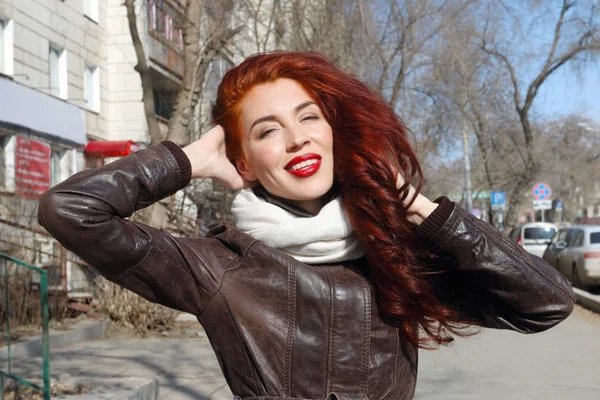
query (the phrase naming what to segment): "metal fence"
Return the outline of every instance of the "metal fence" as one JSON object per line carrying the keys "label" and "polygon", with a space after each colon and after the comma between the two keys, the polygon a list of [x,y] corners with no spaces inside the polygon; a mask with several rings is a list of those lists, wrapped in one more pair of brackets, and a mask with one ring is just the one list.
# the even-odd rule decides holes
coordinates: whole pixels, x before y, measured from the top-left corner
{"label": "metal fence", "polygon": [[[43,392],[44,400],[50,400],[50,383],[49,360],[49,313],[48,290],[48,273],[43,269],[35,267],[5,254],[0,253],[0,264],[3,268],[4,276],[4,295],[7,345],[8,367],[7,371],[0,369],[0,400],[4,399],[4,379],[9,378],[17,382]],[[10,334],[10,314],[9,281],[9,265],[14,264],[16,268],[24,267],[40,275],[39,276],[41,316],[42,334],[42,372],[43,382],[42,386],[36,384],[21,377],[12,374],[12,368]]]}

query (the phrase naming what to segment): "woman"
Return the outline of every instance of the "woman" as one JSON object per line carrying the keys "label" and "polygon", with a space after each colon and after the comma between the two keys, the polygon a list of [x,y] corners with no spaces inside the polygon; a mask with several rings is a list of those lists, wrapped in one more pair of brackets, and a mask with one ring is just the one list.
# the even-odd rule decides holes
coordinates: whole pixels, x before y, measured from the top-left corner
{"label": "woman", "polygon": [[[321,55],[313,53],[273,53],[253,56],[228,72],[219,86],[213,117],[216,127],[183,150],[167,141],[96,170],[83,171],[48,191],[40,201],[39,222],[64,245],[111,280],[155,302],[196,315],[206,331],[232,392],[240,399],[412,399],[417,375],[417,349],[450,342],[450,334],[466,335],[459,328],[470,325],[508,329],[526,333],[543,331],[564,319],[571,313],[575,299],[569,283],[543,260],[533,256],[444,197],[433,202],[420,194],[421,172],[402,123],[377,95],[356,79],[338,70]],[[224,224],[214,227],[205,238],[180,238],[127,219],[132,213],[184,188],[192,178],[209,177],[241,190],[232,205],[237,226]]]}

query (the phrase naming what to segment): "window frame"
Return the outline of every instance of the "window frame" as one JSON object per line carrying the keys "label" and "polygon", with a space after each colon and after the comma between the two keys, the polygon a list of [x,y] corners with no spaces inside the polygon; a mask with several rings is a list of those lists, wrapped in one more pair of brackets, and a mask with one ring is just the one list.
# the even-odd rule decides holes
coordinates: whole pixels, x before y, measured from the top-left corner
{"label": "window frame", "polygon": [[89,110],[100,114],[101,107],[100,86],[100,71],[99,67],[92,64],[86,63],[84,67],[84,96],[86,107]]}
{"label": "window frame", "polygon": [[10,76],[14,75],[14,21],[11,19],[0,19],[0,73]]}
{"label": "window frame", "polygon": [[[50,82],[49,86],[51,94],[64,100],[68,99],[68,53],[66,49],[61,47],[50,44],[49,49],[49,76]],[[56,87],[54,81],[56,78]]]}

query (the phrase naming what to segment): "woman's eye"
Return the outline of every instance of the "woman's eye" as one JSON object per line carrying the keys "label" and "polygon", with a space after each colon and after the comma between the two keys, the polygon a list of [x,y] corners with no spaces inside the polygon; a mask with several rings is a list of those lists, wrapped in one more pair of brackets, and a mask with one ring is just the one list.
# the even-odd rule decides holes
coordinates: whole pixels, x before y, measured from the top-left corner
{"label": "woman's eye", "polygon": [[275,130],[276,129],[269,129],[260,133],[258,136],[259,139],[262,139],[269,135],[269,134]]}
{"label": "woman's eye", "polygon": [[314,115],[310,115],[312,116],[307,116],[303,118],[302,117],[302,121],[309,120],[315,120],[319,119],[319,117]]}

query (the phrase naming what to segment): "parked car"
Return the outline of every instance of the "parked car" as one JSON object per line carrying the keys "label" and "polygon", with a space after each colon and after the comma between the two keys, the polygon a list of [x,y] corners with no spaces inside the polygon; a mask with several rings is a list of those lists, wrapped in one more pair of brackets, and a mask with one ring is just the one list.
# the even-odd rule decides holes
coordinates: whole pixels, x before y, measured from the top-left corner
{"label": "parked car", "polygon": [[520,245],[528,252],[541,258],[546,248],[557,231],[558,230],[555,224],[542,222],[534,222],[530,223],[525,223],[514,228],[508,236]]}
{"label": "parked car", "polygon": [[570,236],[573,231],[573,227],[560,227],[558,231],[552,238],[550,243],[547,247],[543,254],[542,258],[554,267],[558,268],[557,264],[558,262],[558,255],[566,248],[566,244],[570,240]]}
{"label": "parked car", "polygon": [[557,257],[556,268],[568,278],[572,281],[574,286],[585,289],[591,286],[596,286],[600,285],[600,225],[588,225],[584,226],[578,226],[570,228],[571,231],[567,234],[567,240],[557,240],[555,247],[564,249],[559,252]]}

